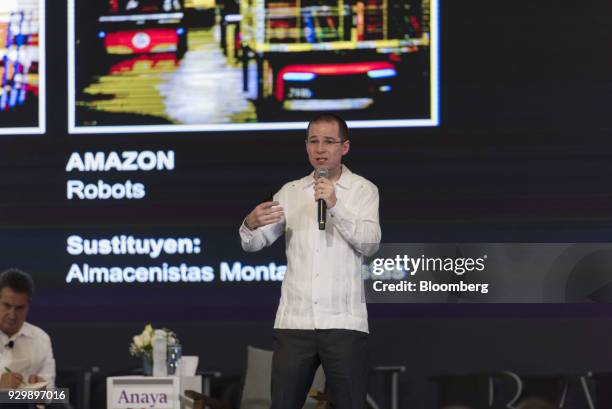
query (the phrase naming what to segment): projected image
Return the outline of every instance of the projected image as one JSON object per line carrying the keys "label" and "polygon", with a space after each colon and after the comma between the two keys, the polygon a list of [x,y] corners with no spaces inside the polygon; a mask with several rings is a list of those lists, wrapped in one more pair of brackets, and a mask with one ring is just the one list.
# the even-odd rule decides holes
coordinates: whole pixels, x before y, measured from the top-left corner
{"label": "projected image", "polygon": [[0,133],[44,133],[44,99],[44,28],[42,19],[44,15],[44,9],[42,0],[1,0],[0,5]]}
{"label": "projected image", "polygon": [[70,126],[72,132],[155,131],[301,128],[314,111],[337,111],[353,122],[351,126],[420,126],[437,124],[437,31],[436,0],[71,0],[70,37]]}

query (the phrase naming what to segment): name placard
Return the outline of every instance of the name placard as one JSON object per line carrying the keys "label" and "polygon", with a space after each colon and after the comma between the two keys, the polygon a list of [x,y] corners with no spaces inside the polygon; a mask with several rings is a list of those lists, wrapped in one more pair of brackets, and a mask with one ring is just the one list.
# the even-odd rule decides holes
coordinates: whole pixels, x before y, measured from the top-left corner
{"label": "name placard", "polygon": [[179,409],[179,377],[167,377],[125,376],[123,377],[111,377],[107,378],[107,409],[138,409],[142,408],[161,409]]}

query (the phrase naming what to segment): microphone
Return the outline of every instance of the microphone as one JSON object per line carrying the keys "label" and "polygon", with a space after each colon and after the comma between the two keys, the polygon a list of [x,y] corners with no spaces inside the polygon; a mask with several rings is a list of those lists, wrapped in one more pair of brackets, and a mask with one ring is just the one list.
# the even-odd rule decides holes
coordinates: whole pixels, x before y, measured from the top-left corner
{"label": "microphone", "polygon": [[10,349],[12,349],[13,348],[15,343],[14,344],[14,340],[10,340],[5,346],[5,348]]}
{"label": "microphone", "polygon": [[[325,230],[326,226],[326,203],[323,199],[319,199],[318,202],[317,214],[319,230]],[[318,168],[315,173],[315,177],[318,178],[322,177],[327,178],[329,175],[329,170],[325,168]]]}

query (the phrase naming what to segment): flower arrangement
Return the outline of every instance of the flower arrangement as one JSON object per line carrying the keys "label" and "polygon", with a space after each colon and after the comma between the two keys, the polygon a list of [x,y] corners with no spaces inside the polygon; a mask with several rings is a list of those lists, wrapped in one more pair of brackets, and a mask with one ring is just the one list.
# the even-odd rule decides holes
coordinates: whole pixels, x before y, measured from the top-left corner
{"label": "flower arrangement", "polygon": [[[130,345],[129,350],[130,355],[137,357],[141,357],[148,362],[152,362],[153,347],[152,342],[153,335],[155,330],[151,324],[147,324],[141,334],[134,336]],[[169,346],[175,345],[179,343],[177,335],[172,331],[166,328],[160,329],[166,333],[166,345]]]}

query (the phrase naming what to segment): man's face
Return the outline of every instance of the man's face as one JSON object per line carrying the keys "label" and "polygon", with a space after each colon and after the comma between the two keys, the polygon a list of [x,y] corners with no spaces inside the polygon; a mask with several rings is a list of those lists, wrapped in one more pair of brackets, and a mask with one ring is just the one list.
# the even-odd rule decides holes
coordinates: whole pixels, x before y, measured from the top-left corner
{"label": "man's face", "polygon": [[0,330],[9,336],[16,334],[21,328],[27,317],[29,306],[29,298],[27,293],[16,292],[8,287],[4,287],[0,292]]}
{"label": "man's face", "polygon": [[325,168],[330,171],[330,175],[334,175],[340,170],[342,157],[348,153],[350,145],[348,140],[343,142],[340,136],[338,124],[334,122],[316,122],[311,124],[306,142],[307,151],[310,164],[316,169]]}

